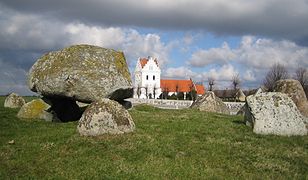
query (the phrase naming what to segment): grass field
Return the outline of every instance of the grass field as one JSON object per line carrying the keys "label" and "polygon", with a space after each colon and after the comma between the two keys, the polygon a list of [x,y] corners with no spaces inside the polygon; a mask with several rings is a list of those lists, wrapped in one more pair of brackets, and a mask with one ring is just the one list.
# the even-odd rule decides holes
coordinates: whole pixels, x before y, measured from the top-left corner
{"label": "grass field", "polygon": [[[308,179],[308,137],[291,137],[263,136],[253,134],[251,129],[243,124],[243,118],[239,116],[230,116],[212,113],[200,112],[188,109],[184,110],[164,110],[146,106],[136,107],[130,111],[136,125],[136,131],[130,134],[113,136],[109,135],[94,138],[80,137],[76,130],[77,122],[61,123],[53,123],[36,120],[27,121],[16,118],[18,110],[3,108],[4,97],[0,97],[0,179],[16,178],[35,179],[47,178],[60,179],[198,179],[212,178],[217,179]],[[16,142],[10,145],[11,140]]]}

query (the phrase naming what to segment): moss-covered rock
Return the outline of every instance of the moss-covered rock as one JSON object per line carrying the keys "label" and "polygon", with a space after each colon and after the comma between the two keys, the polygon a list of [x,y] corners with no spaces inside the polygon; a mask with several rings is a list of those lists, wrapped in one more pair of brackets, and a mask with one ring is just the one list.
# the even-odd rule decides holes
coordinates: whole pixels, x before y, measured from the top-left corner
{"label": "moss-covered rock", "polygon": [[191,108],[195,108],[201,111],[212,112],[227,114],[230,114],[230,112],[228,108],[223,102],[221,99],[216,96],[215,96],[214,92],[210,92],[212,91],[208,92],[204,95],[200,97],[197,98],[195,102],[192,103]]}
{"label": "moss-covered rock", "polygon": [[49,112],[48,111],[50,107],[50,106],[41,99],[35,99],[23,105],[19,111],[17,115],[18,118],[25,119],[43,119],[47,121],[52,121],[53,119],[53,114]]}
{"label": "moss-covered rock", "polygon": [[26,102],[25,101],[22,97],[15,93],[11,93],[11,94],[6,97],[8,98],[6,98],[4,103],[4,107],[13,108],[19,108],[23,106]]}
{"label": "moss-covered rock", "polygon": [[110,98],[118,101],[132,96],[133,92],[131,78],[123,52],[118,52],[114,50],[102,48],[97,46],[85,45],[75,45],[63,49],[63,50],[47,53],[37,60],[30,70],[28,80],[28,85],[31,90],[45,96],[49,96],[66,97],[83,102],[92,102],[104,98]]}
{"label": "moss-covered rock", "polygon": [[292,79],[283,79],[285,80],[280,80],[275,83],[274,90],[276,92],[281,92],[287,94],[293,101],[294,102],[301,113],[303,115],[307,117],[308,117],[308,102],[303,88],[299,81]]}
{"label": "moss-covered rock", "polygon": [[106,134],[121,134],[131,132],[135,130],[135,125],[130,115],[127,110],[118,103],[118,102],[107,99],[102,99],[102,100],[94,102],[86,109],[79,121],[77,128],[80,135],[87,136],[96,136]]}

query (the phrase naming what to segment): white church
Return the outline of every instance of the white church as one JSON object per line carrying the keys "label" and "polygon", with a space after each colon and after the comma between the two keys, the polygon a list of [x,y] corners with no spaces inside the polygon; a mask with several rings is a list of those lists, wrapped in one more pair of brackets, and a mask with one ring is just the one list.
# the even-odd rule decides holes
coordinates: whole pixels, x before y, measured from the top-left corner
{"label": "white church", "polygon": [[162,92],[166,92],[170,95],[176,93],[182,92],[184,95],[184,99],[186,99],[186,94],[194,90],[196,91],[197,95],[203,95],[205,92],[205,87],[201,84],[195,84],[191,79],[187,80],[161,79],[161,70],[159,67],[158,61],[152,57],[149,56],[148,58],[138,58],[136,66],[134,73],[134,80],[135,78],[134,87],[134,94],[133,98],[146,99],[158,99]]}
{"label": "white church", "polygon": [[134,92],[134,98],[138,98],[143,99],[152,98],[157,99],[160,95],[161,94],[160,81],[161,71],[158,65],[157,59],[151,58],[153,57],[149,57],[147,58],[138,58],[138,59],[134,74],[135,75]]}

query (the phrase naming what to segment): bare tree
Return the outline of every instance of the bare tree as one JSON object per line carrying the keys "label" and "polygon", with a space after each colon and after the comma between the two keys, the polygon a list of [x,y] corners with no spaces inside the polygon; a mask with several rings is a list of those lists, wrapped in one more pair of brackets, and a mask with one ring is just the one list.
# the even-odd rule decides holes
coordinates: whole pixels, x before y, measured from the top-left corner
{"label": "bare tree", "polygon": [[303,87],[308,84],[308,73],[307,69],[306,69],[302,67],[298,67],[296,71],[296,75],[295,79],[296,79],[300,82]]}
{"label": "bare tree", "polygon": [[232,85],[234,90],[236,91],[237,90],[239,85],[240,85],[240,78],[238,73],[234,74],[233,73],[232,80]]}
{"label": "bare tree", "polygon": [[179,84],[177,83],[175,87],[176,89],[176,97],[178,101],[179,88]]}
{"label": "bare tree", "polygon": [[213,77],[209,77],[208,79],[209,91],[212,91],[213,89],[214,83],[215,85],[215,81]]}
{"label": "bare tree", "polygon": [[141,87],[139,83],[137,86],[137,94],[138,98],[140,98],[141,92]]}
{"label": "bare tree", "polygon": [[148,92],[149,88],[147,84],[145,87],[146,95],[146,99],[148,99]]}
{"label": "bare tree", "polygon": [[308,73],[307,69],[306,69],[302,67],[298,67],[296,71],[296,75],[295,79],[297,79],[299,81],[303,88],[305,92],[307,97],[308,97]]}
{"label": "bare tree", "polygon": [[277,63],[273,65],[268,72],[263,82],[263,84],[268,90],[269,91],[273,91],[274,89],[275,82],[282,79],[287,79],[289,76],[287,69],[282,65],[278,63]]}
{"label": "bare tree", "polygon": [[153,90],[153,95],[155,100],[156,98],[156,93],[157,87],[155,83],[154,85]]}

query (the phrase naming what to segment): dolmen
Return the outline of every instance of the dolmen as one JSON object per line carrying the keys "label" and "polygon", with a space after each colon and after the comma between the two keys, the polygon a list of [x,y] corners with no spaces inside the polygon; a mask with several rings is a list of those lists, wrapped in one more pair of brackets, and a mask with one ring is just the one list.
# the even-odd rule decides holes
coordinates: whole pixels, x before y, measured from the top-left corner
{"label": "dolmen", "polygon": [[[47,111],[57,117],[51,118],[61,122],[70,121],[78,121],[82,116],[82,123],[79,122],[80,135],[98,135],[113,132],[132,132],[135,126],[126,109],[119,108],[121,105],[118,103],[127,103],[124,99],[132,97],[133,93],[132,83],[129,70],[126,61],[125,57],[123,52],[119,52],[112,49],[103,48],[98,46],[86,45],[74,45],[58,51],[50,52],[39,58],[31,68],[28,74],[28,85],[30,90],[37,93],[43,97],[42,100],[51,106]],[[101,128],[102,132],[97,132],[96,126],[93,126],[97,120],[97,115],[101,116],[100,120],[107,118],[104,122],[111,122],[110,118],[114,120],[114,131],[110,130],[111,126],[107,123],[100,123],[99,127]],[[130,130],[117,122],[119,118],[129,124]],[[76,101],[91,105],[87,107],[80,108]],[[121,109],[122,114],[126,114],[126,116],[120,116],[117,114],[119,109]],[[99,112],[92,110],[98,108]],[[90,126],[82,126],[81,124],[86,125],[90,124]],[[109,101],[113,103],[103,103]],[[94,132],[90,132],[92,127]],[[86,109],[83,113],[82,109]]]}

